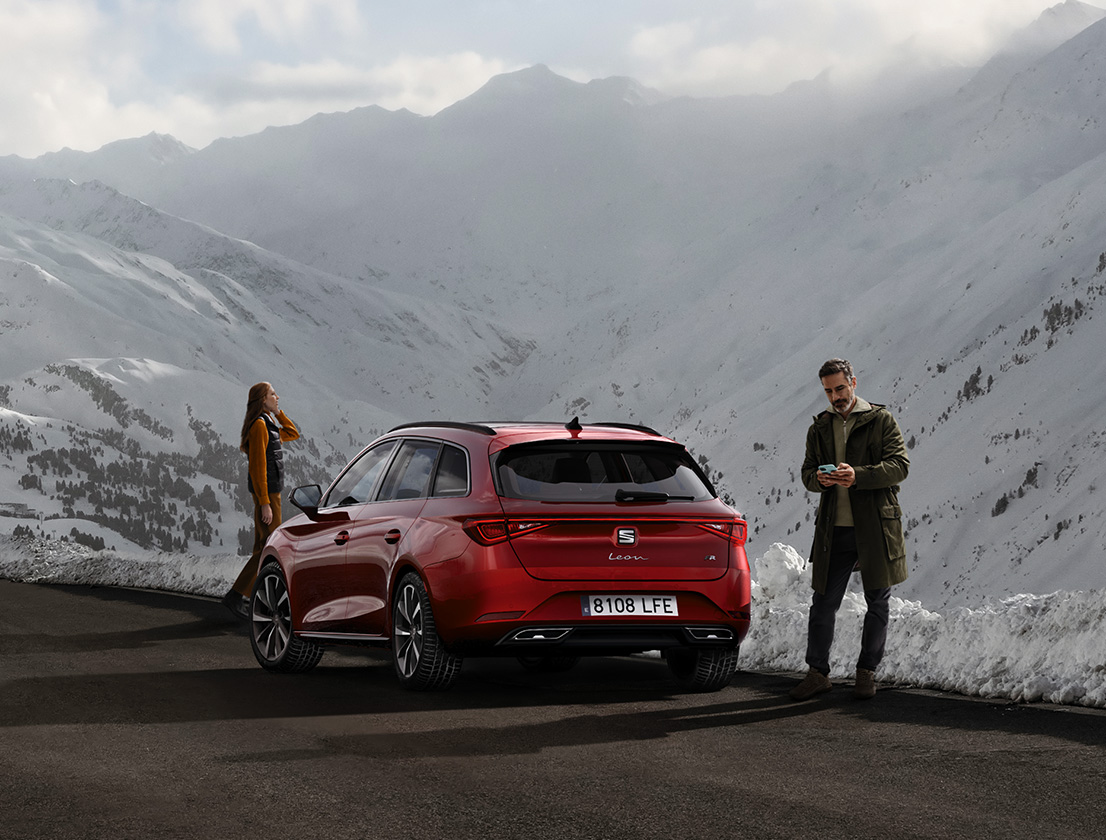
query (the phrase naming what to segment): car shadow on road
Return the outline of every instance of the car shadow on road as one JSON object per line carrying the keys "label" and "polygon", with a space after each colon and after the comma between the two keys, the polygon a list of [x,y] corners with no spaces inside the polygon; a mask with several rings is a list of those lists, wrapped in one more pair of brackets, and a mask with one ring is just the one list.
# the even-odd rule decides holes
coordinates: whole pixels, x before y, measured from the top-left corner
{"label": "car shadow on road", "polygon": [[[1066,714],[1056,709],[980,701],[934,692],[887,689],[877,702],[853,699],[850,685],[838,685],[834,693],[811,702],[795,703],[786,694],[794,680],[793,675],[746,673],[736,675],[733,686],[716,694],[670,696],[668,702],[636,703],[631,710],[611,711],[609,705],[589,711],[605,701],[593,696],[590,704],[581,688],[546,693],[548,704],[576,712],[539,721],[503,723],[503,716],[489,717],[488,725],[467,725],[416,731],[376,731],[328,738],[308,748],[240,753],[236,760],[244,762],[297,761],[345,755],[374,760],[401,758],[453,758],[533,755],[545,749],[657,740],[695,731],[780,723],[794,728],[799,739],[835,729],[833,725],[821,729],[827,718],[839,715],[859,716],[871,723],[874,738],[882,725],[899,731],[904,725],[946,728],[974,733],[996,732],[1013,737],[1053,737],[1099,747],[1106,746],[1104,714]],[[795,723],[788,720],[809,717],[816,719]],[[468,700],[479,691],[462,691]]]}
{"label": "car shadow on road", "polygon": [[279,675],[266,672],[256,664],[244,634],[233,643],[241,645],[241,667],[200,670],[160,670],[107,673],[98,665],[94,673],[82,673],[78,663],[65,673],[8,678],[0,695],[0,727],[131,722],[135,724],[306,717],[379,716],[424,711],[529,709],[535,707],[569,707],[575,705],[618,707],[626,704],[689,702],[722,695],[685,694],[660,661],[625,656],[585,660],[573,673],[554,675],[527,674],[514,660],[468,661],[456,686],[449,692],[408,692],[399,687],[388,651],[329,651],[317,668],[307,674]]}
{"label": "car shadow on road", "polygon": [[[546,749],[647,741],[667,738],[688,731],[738,726],[808,714],[812,711],[780,698],[758,696],[744,699],[727,699],[705,705],[668,704],[662,707],[610,713],[600,712],[562,716],[554,712],[550,719],[536,722],[518,722],[505,725],[473,725],[408,732],[385,731],[328,738],[309,748],[241,753],[235,760],[243,762],[299,761],[344,755],[376,760],[398,758],[459,758],[515,756],[539,753]],[[725,692],[710,697],[722,699],[729,693]]]}

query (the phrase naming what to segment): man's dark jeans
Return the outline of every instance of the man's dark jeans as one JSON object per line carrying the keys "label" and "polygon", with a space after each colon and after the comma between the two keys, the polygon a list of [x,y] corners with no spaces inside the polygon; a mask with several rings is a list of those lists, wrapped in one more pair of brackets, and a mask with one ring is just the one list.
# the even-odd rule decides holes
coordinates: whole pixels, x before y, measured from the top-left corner
{"label": "man's dark jeans", "polygon": [[[808,666],[828,676],[830,671],[829,658],[834,635],[836,613],[840,607],[851,575],[858,558],[854,529],[837,527],[834,531],[829,570],[825,594],[814,592],[809,615],[806,661]],[[865,590],[867,609],[863,625],[860,656],[856,668],[875,671],[884,654],[889,614],[890,588]]]}

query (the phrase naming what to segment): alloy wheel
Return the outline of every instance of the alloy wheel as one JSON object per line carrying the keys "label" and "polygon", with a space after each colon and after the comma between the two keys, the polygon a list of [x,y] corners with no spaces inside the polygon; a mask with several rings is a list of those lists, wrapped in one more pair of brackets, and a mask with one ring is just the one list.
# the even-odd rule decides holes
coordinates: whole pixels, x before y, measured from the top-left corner
{"label": "alloy wheel", "polygon": [[251,627],[256,647],[260,655],[270,662],[279,662],[287,650],[291,636],[291,613],[287,587],[279,574],[268,574],[263,579],[251,601]]}
{"label": "alloy wheel", "polygon": [[462,657],[449,651],[438,634],[431,599],[422,580],[417,573],[408,572],[399,583],[392,609],[392,643],[394,666],[402,687],[411,691],[446,690],[455,682],[462,664]]}
{"label": "alloy wheel", "polygon": [[425,630],[421,600],[414,586],[407,582],[400,590],[395,612],[395,653],[397,666],[401,676],[408,679],[414,676],[421,660],[425,644]]}

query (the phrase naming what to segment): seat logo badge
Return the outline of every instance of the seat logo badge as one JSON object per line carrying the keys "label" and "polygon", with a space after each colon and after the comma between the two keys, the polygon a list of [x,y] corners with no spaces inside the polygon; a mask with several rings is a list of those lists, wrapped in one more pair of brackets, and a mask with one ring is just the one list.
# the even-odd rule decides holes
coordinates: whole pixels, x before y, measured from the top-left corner
{"label": "seat logo badge", "polygon": [[635,528],[629,527],[621,527],[616,529],[615,534],[615,544],[622,546],[632,546],[637,544],[637,533]]}

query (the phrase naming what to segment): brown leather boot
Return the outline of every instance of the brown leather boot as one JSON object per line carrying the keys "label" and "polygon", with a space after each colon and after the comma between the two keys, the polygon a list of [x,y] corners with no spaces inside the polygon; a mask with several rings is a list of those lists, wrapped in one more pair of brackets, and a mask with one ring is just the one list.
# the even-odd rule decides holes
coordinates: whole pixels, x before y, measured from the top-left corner
{"label": "brown leather boot", "polygon": [[828,677],[813,668],[808,671],[804,679],[790,690],[789,695],[793,700],[802,701],[832,690],[832,684]]}
{"label": "brown leather boot", "polygon": [[854,697],[860,699],[869,699],[875,696],[876,692],[876,684],[874,678],[874,672],[866,669],[858,668],[856,674],[854,693]]}

